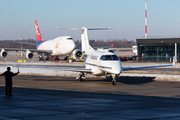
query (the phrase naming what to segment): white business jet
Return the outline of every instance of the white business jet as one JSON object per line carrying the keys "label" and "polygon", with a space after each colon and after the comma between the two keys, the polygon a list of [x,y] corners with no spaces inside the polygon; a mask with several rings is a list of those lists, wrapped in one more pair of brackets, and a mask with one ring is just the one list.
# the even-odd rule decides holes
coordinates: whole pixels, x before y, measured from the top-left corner
{"label": "white business jet", "polygon": [[[68,30],[82,30],[81,38],[82,50],[78,49],[71,54],[73,54],[73,58],[78,59],[84,58],[85,66],[85,68],[71,68],[53,67],[39,67],[38,68],[55,69],[67,71],[71,71],[80,72],[79,76],[75,79],[79,79],[80,77],[80,81],[83,81],[85,74],[92,74],[98,76],[110,76],[111,80],[113,85],[116,85],[116,80],[115,78],[120,76],[120,75],[123,71],[130,70],[141,69],[146,68],[161,67],[172,66],[175,64],[175,60],[173,60],[173,64],[160,65],[150,66],[129,67],[122,67],[122,64],[120,60],[114,52],[114,51],[110,49],[108,49],[102,50],[104,49],[97,50],[99,49],[95,50],[89,45],[89,42],[87,32],[89,30],[108,30],[112,28],[84,28],[84,27],[81,29],[74,29],[76,28],[69,29],[55,28],[53,29]],[[33,68],[37,68],[37,67],[30,67]],[[19,67],[18,65],[17,67]]]}
{"label": "white business jet", "polygon": [[[40,32],[38,25],[37,20],[35,20],[36,39],[36,49],[28,49],[12,48],[0,48],[1,50],[0,54],[2,57],[6,57],[7,55],[7,51],[24,51],[26,52],[26,56],[28,59],[32,59],[33,57],[33,53],[36,52],[40,54],[45,54],[47,56],[59,56],[64,55],[71,54],[75,48],[76,45],[75,44],[74,39],[73,41],[72,37],[68,36],[61,36],[51,40],[42,40]],[[27,42],[26,44],[28,44]]]}

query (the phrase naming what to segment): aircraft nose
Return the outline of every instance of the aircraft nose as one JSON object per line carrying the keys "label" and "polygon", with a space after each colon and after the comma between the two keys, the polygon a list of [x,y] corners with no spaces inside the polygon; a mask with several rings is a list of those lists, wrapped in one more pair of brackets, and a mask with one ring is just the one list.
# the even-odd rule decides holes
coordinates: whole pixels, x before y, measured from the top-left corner
{"label": "aircraft nose", "polygon": [[116,74],[120,74],[120,70],[121,72],[120,67],[117,68],[116,68],[112,71]]}
{"label": "aircraft nose", "polygon": [[121,72],[121,65],[118,61],[112,68],[113,68],[113,73],[116,74],[120,74]]}

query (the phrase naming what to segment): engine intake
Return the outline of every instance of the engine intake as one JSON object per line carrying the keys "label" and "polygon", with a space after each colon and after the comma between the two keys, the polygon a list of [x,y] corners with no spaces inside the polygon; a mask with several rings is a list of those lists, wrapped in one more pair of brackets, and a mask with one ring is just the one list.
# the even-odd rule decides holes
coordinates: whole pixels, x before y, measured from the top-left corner
{"label": "engine intake", "polygon": [[79,60],[83,58],[83,54],[81,50],[79,49],[75,49],[77,50],[74,50],[72,54],[74,59],[75,59]]}
{"label": "engine intake", "polygon": [[108,49],[107,52],[110,52],[115,53],[114,50],[110,49]]}
{"label": "engine intake", "polygon": [[26,58],[31,59],[33,58],[33,53],[29,51],[27,51],[26,54]]}
{"label": "engine intake", "polygon": [[3,50],[1,50],[1,55],[2,57],[6,57],[7,55],[7,51]]}

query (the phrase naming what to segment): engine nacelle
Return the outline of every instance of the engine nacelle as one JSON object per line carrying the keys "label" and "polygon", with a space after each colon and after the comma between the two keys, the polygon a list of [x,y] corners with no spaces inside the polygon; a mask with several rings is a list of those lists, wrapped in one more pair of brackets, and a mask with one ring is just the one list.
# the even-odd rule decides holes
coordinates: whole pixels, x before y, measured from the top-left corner
{"label": "engine nacelle", "polygon": [[77,50],[74,50],[72,54],[74,59],[75,59],[79,60],[83,58],[83,54],[81,50],[79,49],[75,49]]}
{"label": "engine nacelle", "polygon": [[115,51],[111,49],[99,48],[96,49],[99,51],[103,51],[115,53]]}
{"label": "engine nacelle", "polygon": [[1,55],[2,57],[6,57],[7,55],[7,51],[3,50],[1,50]]}
{"label": "engine nacelle", "polygon": [[114,50],[110,49],[109,49],[105,51],[115,53]]}
{"label": "engine nacelle", "polygon": [[29,51],[27,51],[26,54],[26,58],[31,59],[33,58],[33,53]]}

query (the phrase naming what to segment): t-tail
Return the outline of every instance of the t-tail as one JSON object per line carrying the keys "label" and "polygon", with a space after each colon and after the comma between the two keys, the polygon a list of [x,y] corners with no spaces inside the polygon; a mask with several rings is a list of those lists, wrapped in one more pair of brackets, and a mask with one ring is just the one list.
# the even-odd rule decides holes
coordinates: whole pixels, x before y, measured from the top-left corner
{"label": "t-tail", "polygon": [[89,45],[89,41],[87,33],[88,30],[109,30],[113,28],[88,28],[82,27],[82,31],[83,31],[81,35],[81,39],[82,51],[85,52],[89,50],[93,50],[93,48]]}
{"label": "t-tail", "polygon": [[89,41],[87,33],[88,30],[109,30],[113,28],[88,28],[82,27],[82,29],[76,28],[55,28],[55,27],[52,29],[65,30],[82,30],[81,39],[81,44],[83,53],[89,50],[93,50],[93,48],[89,45]]}

